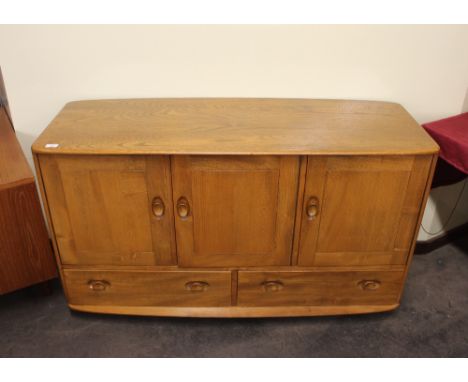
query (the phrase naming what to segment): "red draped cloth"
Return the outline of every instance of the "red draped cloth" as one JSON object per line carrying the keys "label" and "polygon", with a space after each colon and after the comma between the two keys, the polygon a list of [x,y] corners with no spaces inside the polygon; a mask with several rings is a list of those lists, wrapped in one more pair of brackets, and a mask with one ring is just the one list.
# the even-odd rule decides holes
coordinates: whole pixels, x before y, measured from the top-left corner
{"label": "red draped cloth", "polygon": [[459,115],[433,122],[427,123],[422,125],[435,141],[439,144],[440,148],[439,158],[436,169],[432,186],[435,187],[455,183],[464,179],[468,173],[468,113],[464,113]]}

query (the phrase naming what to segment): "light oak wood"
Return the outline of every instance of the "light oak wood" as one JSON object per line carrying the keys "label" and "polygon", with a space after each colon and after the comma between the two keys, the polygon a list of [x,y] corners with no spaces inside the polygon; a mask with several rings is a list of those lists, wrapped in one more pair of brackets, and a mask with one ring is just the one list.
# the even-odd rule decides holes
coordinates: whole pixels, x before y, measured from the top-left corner
{"label": "light oak wood", "polygon": [[324,306],[343,305],[382,305],[397,304],[403,276],[403,272],[389,271],[374,272],[370,271],[342,272],[310,272],[296,271],[274,272],[240,271],[238,277],[238,306],[297,306],[304,305],[309,306],[320,305]]}
{"label": "light oak wood", "polygon": [[340,266],[332,266],[324,268],[323,266],[310,267],[300,266],[264,266],[232,267],[216,267],[215,269],[211,269],[204,267],[196,267],[184,268],[177,266],[140,266],[118,265],[94,265],[90,266],[84,265],[70,265],[62,264],[62,269],[81,270],[111,270],[134,271],[175,271],[179,270],[204,271],[257,271],[304,271],[311,272],[336,271],[392,271],[403,271],[406,269],[406,265],[375,265],[370,266],[366,265]]}
{"label": "light oak wood", "polygon": [[229,306],[231,302],[231,272],[225,271],[210,272],[180,271],[136,271],[130,272],[126,271],[70,270],[64,270],[64,281],[67,285],[69,302],[78,305],[97,305],[160,306]]}
{"label": "light oak wood", "polygon": [[[33,151],[37,153],[90,154],[245,154],[285,155],[376,154],[425,154],[437,152],[437,146],[401,105],[384,102],[294,99],[150,99],[82,101],[68,103],[33,145]],[[59,144],[56,148],[47,148],[46,144]]]}
{"label": "light oak wood", "polygon": [[[298,264],[312,266],[401,264],[405,264],[411,243],[411,235],[414,230],[420,209],[420,202],[426,186],[425,181],[429,175],[432,156],[370,156],[364,157],[328,156],[326,157],[309,157],[304,199],[300,250]],[[311,199],[314,214],[313,218],[306,211],[311,208]]]}
{"label": "light oak wood", "polygon": [[363,305],[317,306],[257,307],[242,307],[238,306],[224,307],[171,307],[127,306],[84,305],[83,305],[68,304],[71,309],[78,311],[93,313],[134,315],[145,316],[195,317],[216,318],[234,318],[238,317],[245,318],[272,317],[320,316],[364,314],[376,313],[390,311],[395,309],[399,306],[398,304],[384,305]]}
{"label": "light oak wood", "polygon": [[231,305],[233,306],[237,305],[238,284],[238,270],[232,270],[231,273]]}
{"label": "light oak wood", "polygon": [[61,260],[59,251],[58,246],[58,240],[55,231],[54,223],[52,217],[50,210],[49,202],[48,201],[49,197],[45,190],[43,178],[44,174],[41,168],[39,161],[39,156],[33,153],[33,159],[36,172],[38,185],[42,199],[45,214],[49,225],[49,229],[51,233],[51,241],[53,246],[53,250],[55,259],[62,284],[62,288],[65,296],[68,301],[68,290],[66,285],[63,280],[64,280],[64,265]]}
{"label": "light oak wood", "polygon": [[190,205],[183,208],[183,215],[176,213],[176,224],[179,265],[187,267],[198,266],[206,267],[289,265],[292,246],[299,166],[299,158],[287,156],[277,157],[264,156],[236,157],[177,156],[172,158],[174,205]]}
{"label": "light oak wood", "polygon": [[429,175],[426,181],[426,185],[423,197],[420,201],[420,208],[416,226],[412,234],[412,241],[407,262],[404,273],[403,282],[403,286],[400,292],[399,300],[403,294],[405,283],[413,257],[420,226],[423,218],[425,205],[428,199],[435,170],[437,162],[437,155],[433,155],[431,160],[430,167]]}
{"label": "light oak wood", "polygon": [[293,248],[292,249],[291,265],[295,267],[298,263],[298,259],[300,239],[300,231],[302,215],[303,204],[304,198],[304,192],[306,180],[307,162],[307,156],[301,156],[300,161],[299,180],[298,185],[296,206],[294,228]]}
{"label": "light oak wood", "polygon": [[[53,241],[67,299],[72,309],[105,313],[207,317],[256,317],[367,313],[395,309],[398,305],[434,168],[437,146],[399,105],[389,103],[321,100],[170,99],[163,100],[84,101],[68,105],[34,144],[33,149],[45,206],[54,236]],[[44,149],[44,143],[59,143],[58,147]]]}
{"label": "light oak wood", "polygon": [[[174,212],[172,200],[172,185],[170,163],[170,158],[167,156],[148,156],[146,159],[146,179],[148,200],[151,204],[152,214],[150,213],[153,248],[157,265],[173,265],[177,264],[177,260],[174,223]],[[159,201],[163,207],[160,216],[155,212],[155,201]]]}
{"label": "light oak wood", "polygon": [[[172,198],[170,184],[169,159],[164,157],[63,156],[41,156],[39,160],[42,172],[48,175],[44,179],[45,189],[47,193],[62,263],[69,264],[168,265],[176,262],[173,226]],[[154,216],[152,202],[154,198],[160,198],[166,206],[164,215],[160,217]]]}

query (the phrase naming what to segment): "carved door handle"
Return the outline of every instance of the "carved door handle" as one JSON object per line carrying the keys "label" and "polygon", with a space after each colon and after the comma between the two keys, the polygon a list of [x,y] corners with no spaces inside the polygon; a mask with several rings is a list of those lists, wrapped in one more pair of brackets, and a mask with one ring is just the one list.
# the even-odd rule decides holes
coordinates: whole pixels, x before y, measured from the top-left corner
{"label": "carved door handle", "polygon": [[190,214],[190,206],[188,200],[184,197],[180,197],[177,202],[177,212],[180,218],[184,219],[187,218]]}
{"label": "carved door handle", "polygon": [[198,292],[203,292],[207,290],[209,286],[209,283],[201,281],[190,281],[192,282],[187,282],[185,285],[185,289],[191,292],[197,293]]}
{"label": "carved door handle", "polygon": [[307,217],[310,221],[316,218],[319,212],[319,202],[317,197],[310,197],[308,201],[306,207],[306,211]]}
{"label": "carved door handle", "polygon": [[367,291],[372,291],[377,290],[380,286],[381,282],[377,280],[363,280],[359,282],[358,285],[362,290]]}
{"label": "carved door handle", "polygon": [[108,281],[104,280],[90,280],[88,283],[89,288],[93,291],[98,292],[100,292],[106,290],[110,285],[110,283]]}
{"label": "carved door handle", "polygon": [[265,292],[277,292],[283,289],[284,288],[284,284],[280,281],[266,281],[261,284]]}
{"label": "carved door handle", "polygon": [[162,218],[164,216],[165,210],[165,206],[163,200],[162,201],[161,197],[154,197],[152,201],[152,211],[154,216],[158,218]]}

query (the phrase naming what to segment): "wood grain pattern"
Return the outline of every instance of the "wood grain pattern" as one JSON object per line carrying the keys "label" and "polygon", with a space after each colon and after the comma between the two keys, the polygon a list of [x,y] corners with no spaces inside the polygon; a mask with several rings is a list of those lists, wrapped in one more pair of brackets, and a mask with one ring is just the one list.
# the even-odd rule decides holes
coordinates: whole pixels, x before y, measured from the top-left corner
{"label": "wood grain pattern", "polygon": [[362,266],[367,265],[371,266],[382,265],[403,265],[406,263],[408,255],[408,250],[400,250],[397,249],[393,250],[378,252],[374,251],[362,252],[316,252],[314,256],[313,264],[318,267],[345,266]]}
{"label": "wood grain pattern", "polygon": [[14,131],[11,126],[9,119],[4,108],[0,108],[0,190],[7,187],[11,187],[15,185],[25,184],[35,181],[31,170],[23,153]]}
{"label": "wood grain pattern", "polygon": [[156,258],[156,264],[161,265],[173,265],[177,264],[177,259],[174,224],[174,212],[172,200],[172,185],[170,163],[170,158],[166,156],[148,156],[146,159],[146,177],[148,200],[150,205],[154,198],[159,198],[164,206],[163,216],[159,217],[155,216],[154,213],[150,213],[153,247],[153,251]]}
{"label": "wood grain pattern", "polygon": [[0,294],[2,294],[48,280],[56,277],[56,267],[53,260],[52,252],[36,189],[32,172],[21,149],[3,106],[0,110]]}
{"label": "wood grain pattern", "polygon": [[[70,303],[80,305],[118,305],[141,306],[229,306],[231,302],[231,272],[227,271],[208,272],[182,271],[168,271],[164,272],[150,271],[110,271],[90,270],[86,271],[76,270],[64,270],[64,280],[67,285]],[[189,290],[190,283],[206,283],[206,290]],[[107,285],[94,291],[90,286],[94,280]]]}
{"label": "wood grain pattern", "polygon": [[433,155],[430,162],[429,169],[429,174],[426,180],[425,186],[424,193],[419,203],[419,210],[416,221],[413,231],[411,244],[404,272],[403,282],[403,286],[400,292],[400,299],[404,289],[405,281],[406,281],[411,263],[413,258],[416,242],[417,237],[419,230],[423,217],[425,207],[428,199],[435,170],[437,161],[437,155]]}
{"label": "wood grain pattern", "polygon": [[[329,158],[326,182],[322,198],[322,213],[317,248],[317,252],[335,252],[346,251],[351,252],[390,251],[394,248],[392,240],[398,223],[403,202],[403,198],[409,179],[412,161],[412,157],[394,158]],[[375,162],[379,160],[383,162],[374,166],[369,166],[370,161]],[[398,168],[398,162],[402,162],[408,167]],[[333,164],[337,159],[345,168]],[[389,168],[383,166],[387,161]]]}
{"label": "wood grain pattern", "polygon": [[184,266],[226,266],[289,265],[292,245],[299,165],[299,158],[287,156],[281,157],[260,156],[252,157],[212,157],[176,156],[172,163],[174,195],[175,206],[182,197],[189,202],[191,213],[186,217],[176,216],[176,225],[179,265]]}
{"label": "wood grain pattern", "polygon": [[[238,275],[238,306],[265,306],[336,305],[378,305],[397,304],[403,276],[403,272],[394,272],[390,271],[378,272],[361,271],[353,272],[268,272],[240,271]],[[376,290],[363,290],[360,285],[364,281],[371,281],[381,283]],[[269,281],[283,285],[280,289],[267,289],[264,284]]]}
{"label": "wood grain pattern", "polygon": [[61,281],[63,292],[68,301],[68,291],[65,283],[63,282],[64,278],[63,269],[64,265],[62,263],[60,258],[60,254],[58,248],[58,240],[53,223],[51,216],[50,208],[48,200],[49,198],[48,194],[46,193],[43,178],[43,173],[40,165],[39,158],[37,154],[33,154],[33,158],[35,169],[36,170],[38,187],[40,192],[48,225],[51,235],[51,239],[55,261],[57,265],[58,271]]}
{"label": "wood grain pattern", "polygon": [[[37,153],[92,154],[206,154],[282,155],[365,154],[424,154],[437,152],[438,147],[403,107],[395,103],[358,101],[291,99],[151,99],[83,101],[68,103],[35,142],[32,149]],[[59,148],[46,148],[45,144],[58,143]]]}
{"label": "wood grain pattern", "polygon": [[216,267],[215,269],[204,267],[196,267],[184,268],[177,266],[161,266],[110,265],[94,265],[90,266],[86,265],[69,265],[63,264],[61,269],[82,270],[100,270],[133,271],[169,271],[186,270],[203,272],[204,271],[261,271],[271,272],[282,271],[296,271],[319,272],[348,271],[352,272],[357,271],[403,271],[406,269],[406,265],[374,265],[330,266],[325,269],[320,266],[316,267],[300,266],[258,266],[236,267]]}
{"label": "wood grain pattern", "polygon": [[110,314],[118,314],[148,316],[196,317],[215,318],[233,318],[237,317],[246,318],[269,317],[321,316],[362,314],[384,312],[393,310],[397,308],[400,304],[380,305],[361,305],[317,306],[257,307],[243,307],[239,306],[225,307],[175,307],[121,306],[89,305],[84,305],[68,304],[71,309],[84,312]]}
{"label": "wood grain pattern", "polygon": [[293,245],[292,249],[291,264],[293,266],[298,266],[298,260],[300,245],[301,226],[303,210],[304,199],[307,167],[308,159],[305,155],[300,157],[300,162],[299,177],[297,193],[296,208],[295,214],[294,229]]}
{"label": "wood grain pattern", "polygon": [[320,202],[319,212],[316,218],[310,219],[303,214],[299,261],[299,265],[319,266],[352,265],[405,264],[411,240],[411,233],[414,229],[420,207],[419,203],[425,187],[424,181],[429,175],[429,166],[432,156],[402,156],[332,157],[310,157],[308,167],[303,209],[306,209],[307,200],[315,196]]}
{"label": "wood grain pattern", "polygon": [[48,235],[34,182],[0,190],[0,295],[5,293],[54,278],[57,274]]}
{"label": "wood grain pattern", "polygon": [[421,208],[421,205],[427,185],[427,180],[432,176],[431,167],[433,160],[433,156],[417,156],[414,158],[411,176],[404,197],[404,201],[397,233],[393,245],[396,250],[404,250],[408,251],[410,249],[415,230],[418,226],[417,222],[420,212],[425,208]]}
{"label": "wood grain pattern", "polygon": [[[417,225],[421,218],[438,148],[401,106],[392,103],[323,100],[221,99],[160,99],[146,100],[86,101],[69,104],[35,143],[33,149],[54,236],[54,244],[67,298],[72,309],[104,313],[212,317],[253,317],[368,313],[397,308],[413,249]],[[44,149],[45,143],[59,143],[57,148]]]}
{"label": "wood grain pattern", "polygon": [[236,270],[232,270],[231,273],[231,305],[233,306],[237,305],[238,284],[238,271]]}
{"label": "wood grain pattern", "polygon": [[[170,165],[168,159],[163,157],[146,158],[142,157],[114,157],[40,156],[40,163],[50,207],[61,259],[64,264],[111,264],[144,265],[167,265],[175,262],[175,251],[169,170],[163,168]],[[167,206],[165,215],[158,220],[151,214],[151,201],[155,195],[163,198]]]}

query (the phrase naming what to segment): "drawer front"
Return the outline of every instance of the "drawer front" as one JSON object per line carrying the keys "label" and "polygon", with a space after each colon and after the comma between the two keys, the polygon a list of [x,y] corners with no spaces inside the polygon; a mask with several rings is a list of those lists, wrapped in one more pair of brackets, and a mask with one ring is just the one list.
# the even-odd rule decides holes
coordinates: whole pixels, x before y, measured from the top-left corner
{"label": "drawer front", "polygon": [[403,271],[392,271],[376,272],[364,271],[342,272],[311,272],[301,271],[267,272],[241,271],[238,275],[238,306],[298,306],[321,305],[380,305],[397,303],[404,275]]}
{"label": "drawer front", "polygon": [[228,306],[231,302],[231,275],[230,271],[208,272],[161,271],[132,271],[64,270],[64,276],[70,304],[83,305],[147,306]]}

